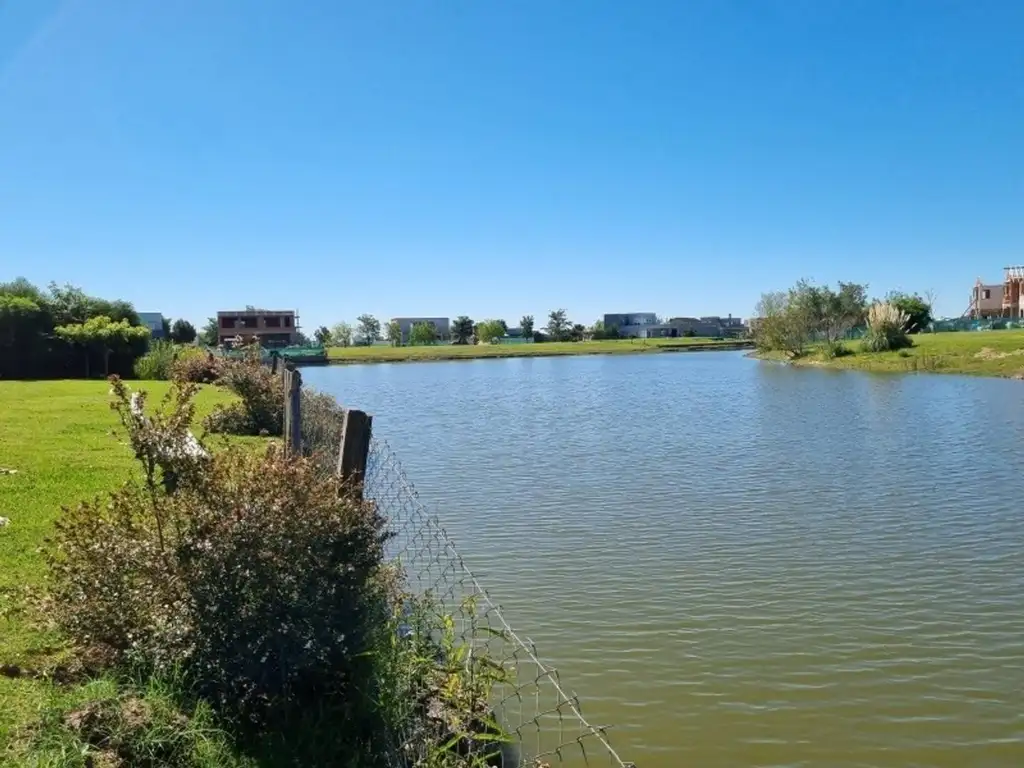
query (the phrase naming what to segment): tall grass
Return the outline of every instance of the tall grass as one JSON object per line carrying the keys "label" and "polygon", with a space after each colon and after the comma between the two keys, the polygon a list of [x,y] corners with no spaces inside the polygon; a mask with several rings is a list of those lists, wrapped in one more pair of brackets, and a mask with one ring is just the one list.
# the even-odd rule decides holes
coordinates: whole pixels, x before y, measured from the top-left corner
{"label": "tall grass", "polygon": [[171,371],[178,354],[177,346],[168,340],[157,340],[151,344],[147,353],[135,361],[133,370],[136,378],[146,380],[167,380],[171,378]]}
{"label": "tall grass", "polygon": [[882,352],[893,351],[912,346],[912,342],[907,333],[910,317],[893,304],[888,302],[876,302],[869,309],[867,315],[867,332],[862,342],[862,350],[870,352]]}

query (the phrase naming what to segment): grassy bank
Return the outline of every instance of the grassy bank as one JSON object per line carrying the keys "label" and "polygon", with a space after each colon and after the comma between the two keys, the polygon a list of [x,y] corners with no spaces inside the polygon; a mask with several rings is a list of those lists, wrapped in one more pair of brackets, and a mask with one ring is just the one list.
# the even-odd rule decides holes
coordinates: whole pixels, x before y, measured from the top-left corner
{"label": "grassy bank", "polygon": [[334,363],[408,362],[500,358],[611,354],[631,354],[749,348],[749,343],[732,340],[714,340],[706,338],[677,338],[669,339],[592,341],[588,342],[558,342],[534,344],[454,345],[447,344],[395,347],[380,345],[365,347],[333,347],[328,350],[329,362]]}
{"label": "grassy bank", "polygon": [[[1024,330],[1002,330],[998,331],[958,332],[913,335],[914,347],[895,352],[873,353],[861,351],[859,342],[849,342],[845,345],[851,354],[829,359],[818,350],[812,350],[805,356],[789,362],[795,365],[819,366],[831,368],[883,372],[930,372],[1002,377],[1024,377]],[[770,353],[759,357],[767,359],[786,360],[785,355]]]}
{"label": "grassy bank", "polygon": [[[0,529],[0,664],[35,668],[44,667],[61,657],[63,648],[58,638],[39,629],[24,611],[20,585],[40,586],[46,570],[39,548],[52,529],[61,507],[110,492],[138,468],[130,452],[110,432],[119,425],[117,415],[107,407],[110,385],[104,381],[0,381],[0,469],[15,470],[14,474],[0,473],[0,514],[11,522]],[[0,759],[16,727],[38,716],[40,707],[57,697],[73,701],[89,693],[66,688],[59,691],[42,680],[0,674]],[[200,419],[231,395],[207,386],[197,397],[197,415]],[[147,390],[154,404],[167,392],[169,382],[132,382],[132,387]]]}

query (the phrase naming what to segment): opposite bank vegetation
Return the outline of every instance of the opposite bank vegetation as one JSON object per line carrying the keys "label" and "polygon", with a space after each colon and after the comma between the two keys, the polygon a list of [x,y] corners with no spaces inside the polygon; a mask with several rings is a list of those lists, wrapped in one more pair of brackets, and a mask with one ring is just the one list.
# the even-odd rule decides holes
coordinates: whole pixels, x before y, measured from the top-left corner
{"label": "opposite bank vegetation", "polygon": [[918,295],[894,294],[872,301],[868,301],[866,286],[840,282],[837,290],[801,281],[787,291],[764,294],[757,308],[758,318],[750,324],[758,358],[796,365],[880,372],[935,372],[1015,378],[1024,378],[1024,330],[1012,330],[930,333],[928,327],[932,320],[930,302]]}

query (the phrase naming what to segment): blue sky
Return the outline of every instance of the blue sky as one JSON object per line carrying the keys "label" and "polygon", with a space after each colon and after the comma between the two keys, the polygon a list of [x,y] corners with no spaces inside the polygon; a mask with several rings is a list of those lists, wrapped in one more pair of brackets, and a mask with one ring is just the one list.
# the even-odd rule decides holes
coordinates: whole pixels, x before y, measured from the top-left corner
{"label": "blue sky", "polygon": [[0,278],[70,281],[95,294],[132,300],[137,308],[200,321],[217,310],[248,304],[299,309],[306,329],[363,313],[517,318],[565,306],[573,320],[590,323],[605,311],[655,311],[664,315],[749,314],[762,291],[786,287],[799,278],[865,281],[876,294],[895,288],[935,292],[941,314],[960,314],[975,277],[997,280],[1004,265],[1024,260],[1024,2],[811,0],[672,2],[605,0],[374,0],[370,2],[28,0],[0,4]]}

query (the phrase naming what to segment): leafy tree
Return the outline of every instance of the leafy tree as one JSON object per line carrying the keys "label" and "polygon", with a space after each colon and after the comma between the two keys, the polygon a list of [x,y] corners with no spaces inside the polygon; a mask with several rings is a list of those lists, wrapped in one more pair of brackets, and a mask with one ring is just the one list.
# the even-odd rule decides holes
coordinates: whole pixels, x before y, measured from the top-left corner
{"label": "leafy tree", "polygon": [[0,374],[11,376],[30,376],[41,352],[45,323],[45,312],[38,302],[26,296],[13,295],[0,293]]}
{"label": "leafy tree", "polygon": [[812,322],[806,307],[794,302],[794,292],[777,291],[763,294],[755,310],[757,317],[750,323],[755,342],[760,350],[783,351],[791,357],[797,357],[803,354],[812,332]]}
{"label": "leafy tree", "polygon": [[322,325],[323,326],[318,327],[314,333],[314,337],[317,343],[321,346],[328,346],[331,341],[331,332],[327,327]]}
{"label": "leafy tree", "polygon": [[476,332],[477,341],[481,343],[492,343],[497,339],[502,338],[505,334],[505,330],[501,321],[495,320],[485,320],[477,325]]}
{"label": "leafy tree", "polygon": [[474,325],[472,320],[467,316],[463,315],[456,318],[453,323],[451,330],[453,343],[459,345],[465,345],[469,343],[474,334]]}
{"label": "leafy tree", "polygon": [[887,302],[892,305],[900,312],[908,316],[907,332],[911,334],[922,332],[927,329],[933,319],[932,304],[918,294],[909,294],[898,292],[891,292],[886,298]]}
{"label": "leafy tree", "polygon": [[170,333],[171,340],[179,344],[190,344],[194,342],[197,336],[197,332],[195,328],[189,321],[182,319],[178,319],[173,324]]}
{"label": "leafy tree", "polygon": [[98,351],[103,354],[105,375],[109,374],[109,359],[118,345],[126,345],[136,340],[143,340],[149,337],[150,331],[146,327],[130,325],[127,320],[114,321],[110,318],[102,315],[87,320],[83,323],[70,324],[56,327],[55,332],[57,336],[81,347],[85,350],[85,374],[87,379],[90,374],[90,359],[93,352]]}
{"label": "leafy tree", "polygon": [[526,338],[533,336],[534,330],[534,317],[531,315],[525,315],[521,318],[520,325],[523,337]]}
{"label": "leafy tree", "polygon": [[162,335],[165,340],[171,337],[172,329],[172,325],[170,319],[165,316],[161,316],[161,325]]}
{"label": "leafy tree", "polygon": [[[130,326],[140,326],[139,316],[129,302],[91,297],[76,286],[52,284],[44,291],[22,277],[6,283],[0,283],[0,378],[18,378],[67,377],[80,371],[78,348],[65,342],[65,338],[55,334],[55,327],[83,323],[102,314],[116,322],[123,320]],[[145,353],[148,339],[136,336],[130,343],[119,345],[109,361],[112,370],[124,374],[130,373],[135,358]]]}
{"label": "leafy tree", "polygon": [[401,346],[402,342],[402,334],[401,327],[397,320],[391,320],[386,327],[386,335],[387,341],[391,343],[392,346]]}
{"label": "leafy tree", "polygon": [[503,319],[499,319],[495,321],[501,325],[503,335],[507,334],[508,330],[508,325]]}
{"label": "leafy tree", "polygon": [[564,341],[569,338],[571,330],[571,324],[567,318],[567,312],[563,309],[559,309],[550,312],[547,327],[547,334],[555,341]]}
{"label": "leafy tree", "polygon": [[312,343],[310,339],[307,335],[300,331],[296,331],[294,340],[293,344],[298,346],[307,347],[312,346]]}
{"label": "leafy tree", "polygon": [[595,340],[614,339],[619,338],[619,330],[615,325],[610,328],[606,327],[602,318],[594,322],[589,332],[590,337]]}
{"label": "leafy tree", "polygon": [[837,351],[840,342],[848,331],[864,322],[867,310],[867,291],[866,286],[854,283],[838,283],[838,293],[827,286],[820,287],[803,280],[790,291],[790,311],[802,313],[809,327],[809,333],[817,335],[824,340],[828,351],[833,353]]}
{"label": "leafy tree", "polygon": [[410,343],[414,345],[428,345],[436,343],[437,339],[437,332],[435,326],[431,323],[424,322],[413,325],[410,334]]}
{"label": "leafy tree", "polygon": [[584,325],[577,323],[571,326],[569,333],[569,339],[575,342],[579,342],[584,340],[587,334],[587,330]]}
{"label": "leafy tree", "polygon": [[365,344],[370,345],[381,339],[381,326],[379,321],[373,315],[367,314],[362,314],[357,319],[359,335]]}
{"label": "leafy tree", "polygon": [[219,329],[218,322],[216,317],[209,317],[199,334],[199,339],[201,343],[212,347],[218,345],[219,339]]}
{"label": "leafy tree", "polygon": [[338,322],[331,330],[331,341],[335,346],[348,347],[352,345],[353,330],[350,324],[346,322]]}

